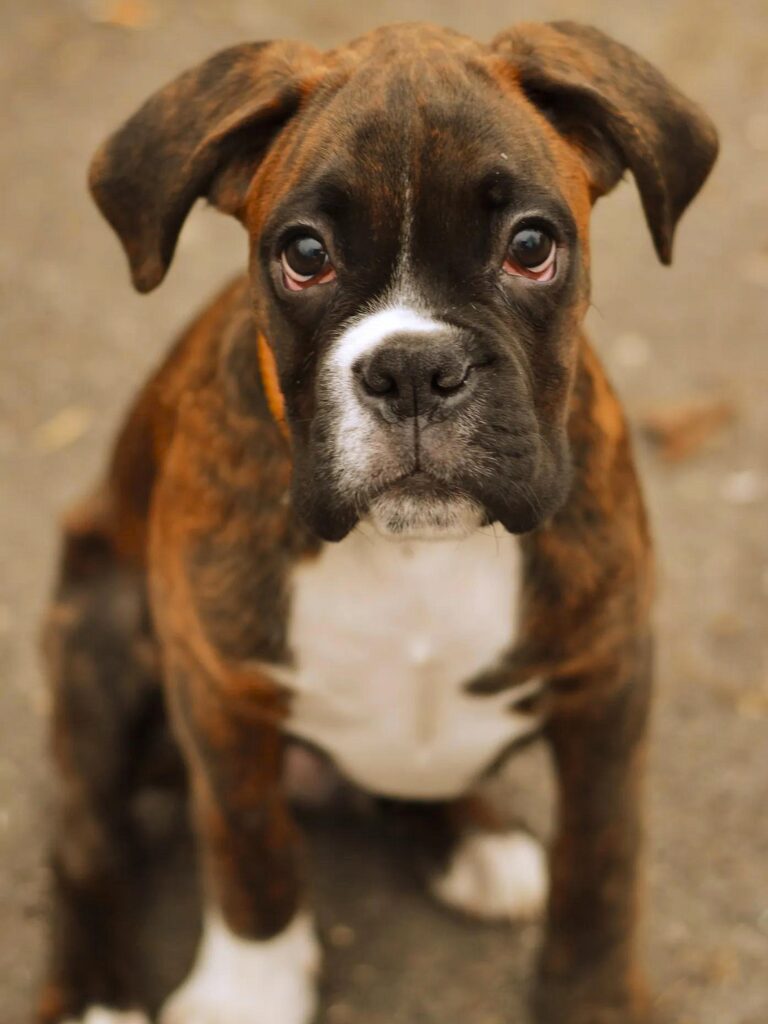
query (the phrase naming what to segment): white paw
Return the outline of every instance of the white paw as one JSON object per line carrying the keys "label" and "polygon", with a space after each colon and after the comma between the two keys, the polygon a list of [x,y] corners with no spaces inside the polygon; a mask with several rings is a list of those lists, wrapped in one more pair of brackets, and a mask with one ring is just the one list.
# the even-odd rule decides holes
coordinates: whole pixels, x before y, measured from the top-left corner
{"label": "white paw", "polygon": [[255,941],[242,939],[230,931],[219,915],[210,913],[206,916],[204,933],[194,968],[186,981],[167,1001],[160,1015],[160,1024],[309,1024],[316,1007],[315,978],[319,968],[319,949],[309,917],[300,913],[282,933],[269,940]]}
{"label": "white paw", "polygon": [[448,906],[472,916],[490,920],[531,918],[537,915],[544,905],[548,889],[548,877],[546,856],[540,843],[524,832],[515,831],[504,833],[483,832],[469,835],[460,842],[447,869],[432,881],[431,889],[434,896]]}
{"label": "white paw", "polygon": [[136,1010],[115,1010],[106,1008],[102,1006],[92,1006],[85,1013],[79,1022],[71,1019],[63,1022],[63,1024],[149,1024],[149,1019],[143,1012]]}

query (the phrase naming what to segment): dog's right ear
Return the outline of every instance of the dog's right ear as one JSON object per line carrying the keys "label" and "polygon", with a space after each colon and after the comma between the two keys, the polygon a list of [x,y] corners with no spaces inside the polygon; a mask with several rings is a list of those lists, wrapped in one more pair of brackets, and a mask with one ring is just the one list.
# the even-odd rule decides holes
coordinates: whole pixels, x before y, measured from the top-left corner
{"label": "dog's right ear", "polygon": [[503,58],[528,97],[576,150],[587,168],[593,198],[606,194],[618,183],[625,168],[631,170],[637,184],[648,223],[659,258],[666,264],[671,260],[672,241],[677,221],[706,180],[718,153],[717,133],[709,118],[645,59],[595,28],[565,21],[546,24],[521,24],[499,34],[491,46]]}
{"label": "dog's right ear", "polygon": [[89,182],[95,201],[118,235],[128,256],[134,286],[143,293],[160,284],[172,259],[179,232],[196,198],[205,197],[222,211],[240,216],[249,184],[274,135],[297,110],[320,71],[321,54],[312,48],[296,42],[246,43],[225,50],[183,74],[153,95],[98,151],[91,164]]}

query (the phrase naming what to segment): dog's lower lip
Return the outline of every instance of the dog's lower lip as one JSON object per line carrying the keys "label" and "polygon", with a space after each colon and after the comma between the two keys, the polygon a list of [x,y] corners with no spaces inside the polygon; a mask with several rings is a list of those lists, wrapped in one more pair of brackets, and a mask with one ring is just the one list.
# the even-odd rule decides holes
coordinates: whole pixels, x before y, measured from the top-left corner
{"label": "dog's lower lip", "polygon": [[437,496],[450,497],[454,492],[449,486],[422,470],[413,470],[394,479],[381,487],[377,491],[377,496],[387,493],[398,492],[404,492],[412,496],[436,497]]}

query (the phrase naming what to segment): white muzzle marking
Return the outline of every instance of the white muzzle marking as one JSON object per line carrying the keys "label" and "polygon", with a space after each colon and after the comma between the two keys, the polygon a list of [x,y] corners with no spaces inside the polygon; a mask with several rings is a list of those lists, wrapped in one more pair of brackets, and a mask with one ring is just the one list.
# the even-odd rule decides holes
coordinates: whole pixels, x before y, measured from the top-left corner
{"label": "white muzzle marking", "polygon": [[341,333],[333,344],[321,371],[319,389],[323,400],[336,410],[334,427],[327,455],[338,488],[346,494],[353,494],[385,477],[392,459],[376,416],[360,402],[354,378],[354,368],[360,358],[373,352],[390,338],[402,333],[426,335],[445,332],[447,325],[404,304],[390,303],[382,308],[357,318]]}

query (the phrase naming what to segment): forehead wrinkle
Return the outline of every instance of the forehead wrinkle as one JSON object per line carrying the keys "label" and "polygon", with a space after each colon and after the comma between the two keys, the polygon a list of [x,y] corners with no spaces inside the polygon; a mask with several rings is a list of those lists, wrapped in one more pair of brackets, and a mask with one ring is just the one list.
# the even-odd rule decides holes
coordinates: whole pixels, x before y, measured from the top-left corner
{"label": "forehead wrinkle", "polygon": [[[430,132],[434,138],[445,131],[451,121],[459,120],[469,101],[478,91],[478,70],[451,54],[451,59],[436,63],[422,54],[419,61],[410,60],[410,52],[392,61],[383,61],[378,54],[354,68],[345,78],[335,76],[333,88],[318,87],[324,104],[318,112],[318,94],[310,105],[320,117],[309,121],[295,140],[285,172],[293,188],[309,164],[321,162],[339,152],[345,139],[349,142],[344,149],[355,154],[358,174],[373,176],[375,188],[383,193],[387,218],[391,218],[395,201],[399,198],[400,213],[404,214],[406,185],[410,182],[412,191],[420,168],[419,139]],[[485,135],[490,129],[479,125],[476,119],[473,124],[474,133]],[[459,141],[464,149],[472,137],[465,130]]]}
{"label": "forehead wrinkle", "polygon": [[[383,69],[373,69],[366,76],[361,72],[358,76],[366,86],[365,93],[385,94],[384,107],[372,112],[369,105],[357,122],[355,151],[367,153],[369,143],[374,154],[391,167],[388,179],[376,185],[374,206],[378,211],[377,220],[387,222],[394,229],[399,222],[399,253],[392,277],[390,294],[402,294],[417,299],[413,262],[414,225],[420,198],[431,190],[436,161],[443,160],[442,149],[451,157],[464,152],[472,138],[471,127],[477,132],[478,118],[468,118],[468,112],[478,105],[479,79],[487,86],[488,77],[484,69],[468,68],[458,61],[442,63],[403,61],[401,57],[393,72],[391,62]],[[379,70],[387,73],[380,90],[374,90],[372,84]],[[455,159],[447,159],[446,166],[455,165]]]}
{"label": "forehead wrinkle", "polygon": [[[485,88],[480,96],[475,89],[476,104],[458,110],[441,102],[437,107],[436,121],[424,135],[420,164],[424,177],[415,211],[417,247],[433,244],[435,229],[449,230],[449,222],[459,229],[472,208],[480,215],[484,181],[494,177],[503,182],[504,198],[509,207],[540,206],[542,215],[549,211],[557,219],[571,225],[575,219],[582,237],[585,211],[574,201],[573,174],[563,175],[563,156],[554,132],[529,119],[526,107],[500,95],[498,90]],[[456,155],[461,154],[461,163],[457,164]]]}
{"label": "forehead wrinkle", "polygon": [[345,175],[337,169],[329,169],[309,178],[303,179],[297,186],[287,193],[276,207],[267,225],[268,229],[272,221],[279,222],[295,210],[298,213],[317,213],[332,218],[347,209],[353,200]]}
{"label": "forehead wrinkle", "polygon": [[[479,180],[490,164],[505,153],[505,167],[543,193],[551,188],[559,196],[557,177],[563,169],[565,143],[556,147],[555,131],[541,115],[532,114],[526,98],[510,81],[500,82],[486,67],[453,54],[424,52],[419,48],[414,60],[410,48],[395,52],[385,61],[378,52],[351,68],[345,77],[337,75],[332,88],[319,87],[308,122],[300,114],[301,130],[293,133],[278,200],[297,192],[299,201],[323,203],[313,196],[315,173],[335,163],[335,172],[351,205],[360,210],[360,227],[371,231],[371,240],[390,264],[390,290],[396,286],[414,291],[415,234],[445,229],[457,219],[456,201],[478,192]],[[579,206],[577,220],[582,237],[586,212],[579,203],[578,174],[569,166],[567,197],[562,197],[570,207]]]}
{"label": "forehead wrinkle", "polygon": [[[324,77],[307,97],[299,111],[283,128],[256,171],[250,188],[248,222],[256,234],[260,233],[270,212],[287,194],[296,189],[309,168],[334,153],[333,140],[328,138],[324,113],[332,104],[348,79],[338,72]],[[317,117],[318,109],[323,113]]]}
{"label": "forehead wrinkle", "polygon": [[586,263],[589,264],[589,225],[592,203],[587,169],[576,147],[560,134],[546,116],[531,100],[524,90],[514,69],[510,67],[508,62],[495,55],[488,60],[487,65],[499,96],[510,102],[513,109],[524,111],[528,123],[534,128],[549,159],[550,165],[555,170],[558,190],[569,207],[576,224]]}

